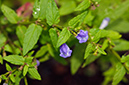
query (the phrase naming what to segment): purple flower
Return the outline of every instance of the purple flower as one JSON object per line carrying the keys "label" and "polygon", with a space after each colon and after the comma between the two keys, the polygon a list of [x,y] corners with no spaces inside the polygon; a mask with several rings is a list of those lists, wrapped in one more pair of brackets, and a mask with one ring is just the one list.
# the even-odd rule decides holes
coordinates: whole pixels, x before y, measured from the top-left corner
{"label": "purple flower", "polygon": [[64,43],[64,45],[63,43],[60,47],[60,56],[64,58],[70,57],[72,52],[72,50],[69,50],[71,49],[67,46],[68,45]]}
{"label": "purple flower", "polygon": [[79,40],[79,43],[85,43],[88,39],[88,31],[80,30],[79,34],[75,37]]}
{"label": "purple flower", "polygon": [[37,64],[38,67],[40,64],[39,60],[36,60]]}
{"label": "purple flower", "polygon": [[108,24],[110,20],[110,18],[106,17],[108,18],[103,19],[103,20],[99,28],[100,29],[105,29],[103,28],[107,27]]}

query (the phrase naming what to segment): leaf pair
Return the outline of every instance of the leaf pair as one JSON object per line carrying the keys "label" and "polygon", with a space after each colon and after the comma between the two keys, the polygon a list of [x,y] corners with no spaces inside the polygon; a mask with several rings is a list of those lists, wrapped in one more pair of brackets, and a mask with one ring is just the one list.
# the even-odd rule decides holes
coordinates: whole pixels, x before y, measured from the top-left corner
{"label": "leaf pair", "polygon": [[60,21],[59,17],[59,13],[58,8],[54,0],[40,0],[40,2],[37,0],[36,0],[34,6],[33,10],[33,14],[34,18],[45,19],[46,17],[47,22],[50,26],[54,24],[56,24]]}

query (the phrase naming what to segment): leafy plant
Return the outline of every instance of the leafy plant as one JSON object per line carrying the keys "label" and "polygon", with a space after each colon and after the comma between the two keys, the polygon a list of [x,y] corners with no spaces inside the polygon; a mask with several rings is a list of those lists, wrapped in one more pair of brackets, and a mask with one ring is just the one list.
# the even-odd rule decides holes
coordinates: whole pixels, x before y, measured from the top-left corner
{"label": "leafy plant", "polygon": [[[33,79],[41,80],[42,78],[38,72],[37,67],[39,66],[39,62],[44,62],[52,58],[53,58],[58,62],[66,66],[70,62],[71,73],[73,76],[77,72],[80,67],[84,68],[85,67],[97,59],[107,59],[106,61],[110,63],[111,65],[108,70],[103,73],[105,79],[102,84],[105,85],[109,84],[112,80],[112,85],[116,85],[122,81],[125,75],[129,73],[129,56],[126,52],[122,57],[116,51],[129,51],[129,41],[122,39],[122,35],[119,33],[125,33],[129,32],[128,26],[129,20],[129,16],[127,16],[129,12],[128,7],[129,9],[129,0],[113,0],[115,1],[109,0],[68,0],[35,0],[34,4],[28,3],[25,4],[16,10],[15,10],[8,6],[6,2],[2,1],[2,5],[0,1],[1,10],[0,11],[0,41],[0,62],[3,66],[5,63],[7,72],[0,75],[0,82],[3,81],[9,85],[19,85],[20,79],[24,79],[26,85],[28,85],[26,76],[27,76]],[[70,61],[66,60],[67,57],[69,57]]]}

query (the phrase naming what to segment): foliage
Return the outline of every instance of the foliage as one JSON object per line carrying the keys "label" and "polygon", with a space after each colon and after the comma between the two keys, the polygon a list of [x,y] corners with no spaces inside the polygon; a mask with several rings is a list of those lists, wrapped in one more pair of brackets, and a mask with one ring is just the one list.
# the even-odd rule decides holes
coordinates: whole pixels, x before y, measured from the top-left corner
{"label": "foliage", "polygon": [[[80,67],[84,68],[85,67],[97,59],[101,59],[106,61],[102,64],[106,64],[105,62],[109,62],[111,65],[108,70],[104,69],[105,72],[103,74],[105,78],[102,84],[105,85],[109,84],[112,80],[112,85],[116,85],[125,78],[126,73],[129,73],[129,57],[128,52],[121,56],[115,51],[125,51],[125,52],[129,50],[129,41],[121,38],[123,36],[119,33],[129,33],[129,15],[128,17],[129,9],[129,0],[70,0],[37,0],[24,4],[19,8],[13,9],[13,5],[8,2],[10,0],[0,1],[0,6],[1,7],[0,14],[0,63],[6,66],[7,73],[0,75],[0,82],[4,81],[9,85],[19,85],[20,79],[24,79],[26,85],[27,85],[27,80],[26,76],[27,76],[33,79],[41,80],[41,77],[37,70],[38,65],[36,61],[44,62],[52,58],[53,58],[58,62],[66,66],[70,61],[71,74],[73,75],[77,72]],[[68,50],[71,56],[69,61],[60,55],[59,50],[64,56],[68,56]],[[81,35],[78,40],[84,39],[85,41],[86,42],[81,43],[77,40],[77,36]],[[106,28],[100,29],[99,28],[100,25],[105,25],[106,22]],[[111,20],[109,21],[101,21],[107,17]],[[64,43],[67,47],[67,50],[61,47]],[[84,34],[79,31],[84,29]],[[24,0],[20,2],[23,2],[27,0]],[[86,31],[89,34],[85,34]],[[60,51],[60,46],[61,48],[62,51]],[[88,40],[85,39],[88,38]]]}

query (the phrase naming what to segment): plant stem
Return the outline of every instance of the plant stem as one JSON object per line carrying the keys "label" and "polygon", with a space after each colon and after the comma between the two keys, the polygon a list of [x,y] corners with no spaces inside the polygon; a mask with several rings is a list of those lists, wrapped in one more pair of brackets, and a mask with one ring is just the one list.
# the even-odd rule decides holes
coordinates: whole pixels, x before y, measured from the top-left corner
{"label": "plant stem", "polygon": [[27,78],[25,76],[24,79],[25,85],[28,85]]}
{"label": "plant stem", "polygon": [[[117,59],[121,62],[121,58],[119,54],[115,51],[112,49],[111,50],[111,51]],[[129,72],[129,68],[125,65],[127,64],[123,64],[123,65],[128,72]]]}

